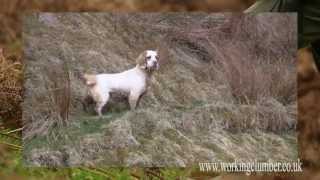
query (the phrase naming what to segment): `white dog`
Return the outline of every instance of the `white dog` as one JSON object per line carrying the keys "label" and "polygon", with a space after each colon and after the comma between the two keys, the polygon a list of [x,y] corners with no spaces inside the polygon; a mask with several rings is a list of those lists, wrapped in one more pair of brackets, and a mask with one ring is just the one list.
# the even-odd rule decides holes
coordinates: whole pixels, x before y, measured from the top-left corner
{"label": "white dog", "polygon": [[159,69],[159,59],[157,51],[147,50],[140,54],[136,61],[137,65],[133,68],[126,71],[120,73],[108,74],[100,74],[94,75],[84,74],[83,77],[87,86],[89,87],[89,92],[96,104],[96,108],[95,109],[98,115],[102,117],[102,109],[108,101],[111,92],[123,92],[129,94],[129,98],[130,109],[135,109],[138,101],[140,97],[147,89],[148,83],[152,74],[155,70]]}

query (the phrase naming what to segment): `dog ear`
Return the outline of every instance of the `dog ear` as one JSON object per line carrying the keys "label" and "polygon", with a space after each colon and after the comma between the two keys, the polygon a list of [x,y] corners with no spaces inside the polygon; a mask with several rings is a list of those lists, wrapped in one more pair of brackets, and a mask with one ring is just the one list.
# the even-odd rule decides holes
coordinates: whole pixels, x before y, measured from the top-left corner
{"label": "dog ear", "polygon": [[161,52],[160,48],[156,48],[158,49],[155,49],[155,51],[157,55],[158,59],[160,59],[160,50]]}
{"label": "dog ear", "polygon": [[92,86],[96,85],[97,82],[96,77],[95,75],[88,74],[84,74],[83,73],[82,78],[87,86]]}
{"label": "dog ear", "polygon": [[146,59],[147,51],[143,51],[138,57],[136,60],[137,65],[140,65],[138,66],[144,69],[146,68]]}

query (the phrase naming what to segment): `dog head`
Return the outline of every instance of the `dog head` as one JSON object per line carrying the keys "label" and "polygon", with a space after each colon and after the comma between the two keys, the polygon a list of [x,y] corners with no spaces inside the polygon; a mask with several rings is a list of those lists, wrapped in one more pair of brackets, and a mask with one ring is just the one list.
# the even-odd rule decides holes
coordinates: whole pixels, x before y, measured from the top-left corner
{"label": "dog head", "polygon": [[138,64],[140,68],[150,71],[157,70],[159,69],[159,56],[157,51],[151,50],[147,50],[140,54],[137,60],[137,64]]}

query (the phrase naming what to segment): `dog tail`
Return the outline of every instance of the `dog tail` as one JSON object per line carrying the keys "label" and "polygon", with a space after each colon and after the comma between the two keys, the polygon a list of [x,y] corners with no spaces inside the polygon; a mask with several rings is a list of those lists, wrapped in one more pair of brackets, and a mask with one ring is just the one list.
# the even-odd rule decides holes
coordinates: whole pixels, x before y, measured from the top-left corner
{"label": "dog tail", "polygon": [[83,74],[82,77],[82,78],[87,86],[93,86],[97,84],[96,75],[87,74]]}

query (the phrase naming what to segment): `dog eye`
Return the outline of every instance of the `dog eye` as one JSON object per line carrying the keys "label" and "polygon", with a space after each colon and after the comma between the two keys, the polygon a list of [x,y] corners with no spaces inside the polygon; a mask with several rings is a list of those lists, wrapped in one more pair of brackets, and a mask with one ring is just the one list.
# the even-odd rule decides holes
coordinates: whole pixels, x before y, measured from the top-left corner
{"label": "dog eye", "polygon": [[148,59],[149,59],[152,57],[150,56],[145,57]]}

